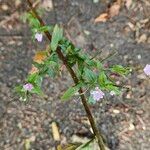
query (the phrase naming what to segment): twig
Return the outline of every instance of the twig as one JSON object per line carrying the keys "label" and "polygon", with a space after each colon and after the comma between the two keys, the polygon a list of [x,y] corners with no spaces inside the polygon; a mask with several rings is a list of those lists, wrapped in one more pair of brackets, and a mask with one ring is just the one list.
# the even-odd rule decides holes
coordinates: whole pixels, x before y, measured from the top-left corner
{"label": "twig", "polygon": [[118,51],[114,51],[111,53],[105,58],[101,60],[100,61],[100,62],[104,62],[105,60],[109,59],[118,53],[116,52]]}
{"label": "twig", "polygon": [[[87,116],[89,120],[95,136],[97,137],[98,143],[100,150],[105,150],[104,141],[103,143],[102,135],[98,129],[95,122],[89,107],[86,99],[85,95],[83,95],[82,96],[83,91],[81,87],[78,92],[81,94],[80,96],[82,101],[82,103],[87,114]],[[59,47],[57,47],[56,51],[58,55],[58,56],[62,61],[68,70],[75,84],[78,84],[79,82],[79,81],[74,71],[69,65],[66,58],[61,51],[61,48]],[[37,13],[35,9],[35,8],[32,7],[32,3],[31,0],[27,0],[28,4],[36,17],[39,21],[41,25],[41,26],[45,26],[45,24],[38,14]],[[47,31],[45,31],[45,33],[46,35],[49,40],[50,42],[51,40],[51,36],[49,32]]]}

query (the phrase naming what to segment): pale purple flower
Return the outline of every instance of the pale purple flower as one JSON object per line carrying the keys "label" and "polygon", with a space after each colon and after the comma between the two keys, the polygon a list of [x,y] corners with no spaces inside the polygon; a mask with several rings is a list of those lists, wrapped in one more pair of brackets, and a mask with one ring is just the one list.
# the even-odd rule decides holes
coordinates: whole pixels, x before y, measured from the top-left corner
{"label": "pale purple flower", "polygon": [[23,85],[24,90],[29,91],[31,91],[33,89],[33,85],[30,83],[26,83],[28,84]]}
{"label": "pale purple flower", "polygon": [[147,75],[150,75],[150,65],[148,64],[147,64],[144,69],[144,73]]}
{"label": "pale purple flower", "polygon": [[37,33],[35,34],[35,38],[38,42],[42,42],[43,37],[42,33]]}
{"label": "pale purple flower", "polygon": [[111,91],[110,94],[111,96],[115,96],[113,95],[117,94],[113,91]]}
{"label": "pale purple flower", "polygon": [[95,90],[90,92],[90,94],[91,94],[93,99],[96,101],[97,101],[103,98],[105,94],[98,88],[100,87],[96,87]]}

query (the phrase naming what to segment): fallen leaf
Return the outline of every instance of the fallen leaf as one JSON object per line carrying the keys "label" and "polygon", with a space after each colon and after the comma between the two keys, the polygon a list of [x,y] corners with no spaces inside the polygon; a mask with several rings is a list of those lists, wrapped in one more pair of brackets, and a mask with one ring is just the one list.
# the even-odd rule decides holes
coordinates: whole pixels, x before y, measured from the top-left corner
{"label": "fallen leaf", "polygon": [[137,38],[137,42],[140,43],[145,43],[147,39],[147,35],[146,34],[142,34],[139,38],[138,40]]}
{"label": "fallen leaf", "polygon": [[114,3],[109,9],[108,12],[103,13],[98,16],[95,20],[94,22],[96,23],[99,22],[106,22],[108,19],[118,15],[121,7],[121,3],[120,5],[121,1],[120,3],[118,2]]}
{"label": "fallen leaf", "polygon": [[47,56],[47,52],[45,51],[41,51],[37,52],[33,58],[33,61],[38,63],[42,63],[46,58]]}
{"label": "fallen leaf", "polygon": [[133,23],[129,22],[127,23],[131,30],[134,31],[135,31],[135,25]]}
{"label": "fallen leaf", "polygon": [[39,69],[33,65],[32,66],[32,67],[30,71],[29,70],[29,74],[34,74],[39,72]]}
{"label": "fallen leaf", "polygon": [[104,13],[100,14],[95,20],[95,23],[100,22],[106,22],[109,18],[108,13]]}
{"label": "fallen leaf", "polygon": [[7,11],[9,9],[8,5],[4,4],[2,6],[1,4],[1,9],[5,11]]}
{"label": "fallen leaf", "polygon": [[132,122],[131,124],[130,122],[128,130],[129,128],[130,131],[135,130],[135,127]]}
{"label": "fallen leaf", "polygon": [[53,8],[53,4],[52,0],[44,0],[41,6],[41,7],[46,9],[46,11],[51,11]]}
{"label": "fallen leaf", "polygon": [[17,8],[20,4],[21,6],[21,0],[15,0],[15,5]]}
{"label": "fallen leaf", "polygon": [[31,147],[31,141],[28,139],[26,139],[24,143],[25,150],[29,150]]}
{"label": "fallen leaf", "polygon": [[132,3],[132,0],[125,0],[125,5],[127,9],[129,9]]}
{"label": "fallen leaf", "polygon": [[51,123],[53,137],[55,141],[60,141],[60,136],[58,127],[56,123],[57,122],[52,122],[52,125]]}
{"label": "fallen leaf", "polygon": [[110,7],[109,12],[109,16],[112,17],[117,16],[119,13],[120,9],[120,5],[116,3],[115,3]]}
{"label": "fallen leaf", "polygon": [[120,111],[116,109],[113,109],[113,113],[118,114],[120,113]]}

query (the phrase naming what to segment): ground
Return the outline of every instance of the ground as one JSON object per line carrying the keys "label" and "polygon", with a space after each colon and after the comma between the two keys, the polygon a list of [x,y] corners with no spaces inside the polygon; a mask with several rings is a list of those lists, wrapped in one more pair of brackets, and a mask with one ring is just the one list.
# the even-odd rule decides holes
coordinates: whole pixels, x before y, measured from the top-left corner
{"label": "ground", "polygon": [[[150,106],[150,78],[143,73],[143,69],[146,64],[150,63],[150,17],[149,19],[150,3],[148,0],[132,1],[129,8],[129,0],[122,0],[121,8],[116,16],[110,18],[104,22],[99,22],[95,23],[94,21],[99,15],[109,11],[110,7],[115,3],[111,0],[96,1],[88,0],[53,0],[53,5],[47,1],[46,5],[42,4],[47,0],[43,0],[41,6],[47,9],[43,16],[44,19],[47,24],[53,24],[57,23],[62,25],[64,29],[66,37],[70,39],[75,45],[92,54],[102,50],[102,53],[97,57],[104,58],[114,50],[118,53],[105,63],[108,65],[116,63],[128,66],[132,66],[133,71],[129,78],[122,79],[125,86],[130,88],[130,90],[124,90],[123,94],[118,97],[109,97],[95,105],[91,105],[90,107],[99,127],[102,131],[111,150],[149,150],[150,144],[150,114],[149,110]],[[0,19],[0,66],[1,70],[0,79],[0,149],[9,150],[20,150],[25,149],[29,140],[30,149],[37,150],[53,150],[58,143],[53,137],[52,122],[57,124],[61,138],[61,143],[71,142],[76,138],[91,138],[91,134],[85,113],[80,100],[75,99],[66,103],[60,100],[61,94],[71,85],[72,81],[69,75],[65,72],[61,78],[53,79],[45,78],[43,85],[43,89],[47,96],[45,99],[34,95],[27,104],[20,102],[18,97],[14,94],[13,89],[17,84],[22,84],[31,68],[32,58],[36,51],[46,48],[44,43],[49,44],[45,37],[42,44],[32,41],[30,31],[27,23],[23,23],[20,19],[24,12],[29,9],[25,1],[13,0],[1,0]]]}

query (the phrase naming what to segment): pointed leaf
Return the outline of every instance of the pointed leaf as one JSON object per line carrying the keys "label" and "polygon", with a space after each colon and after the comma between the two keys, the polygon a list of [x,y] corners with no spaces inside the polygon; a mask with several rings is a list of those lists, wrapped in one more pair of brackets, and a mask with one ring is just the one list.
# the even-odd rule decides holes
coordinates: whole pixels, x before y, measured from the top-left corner
{"label": "pointed leaf", "polygon": [[105,73],[103,72],[105,71],[101,72],[100,73],[98,79],[99,85],[102,87],[104,87],[107,81],[107,77]]}
{"label": "pointed leaf", "polygon": [[84,73],[85,81],[86,79],[88,83],[89,82],[94,83],[97,79],[97,77],[95,73],[89,69],[88,68],[84,68]]}
{"label": "pointed leaf", "polygon": [[78,88],[74,87],[70,87],[63,95],[61,98],[63,100],[67,100],[71,98],[78,90]]}
{"label": "pointed leaf", "polygon": [[117,73],[120,75],[123,75],[121,76],[129,74],[131,69],[128,67],[124,67],[120,65],[114,65],[111,69],[112,72]]}
{"label": "pointed leaf", "polygon": [[63,35],[63,30],[62,29],[57,26],[59,25],[55,25],[52,35],[51,47],[52,51],[55,51],[57,47],[60,40],[62,39]]}
{"label": "pointed leaf", "polygon": [[71,98],[79,89],[82,85],[83,84],[78,84],[78,85],[71,87],[65,92],[61,98],[63,100],[67,100]]}

